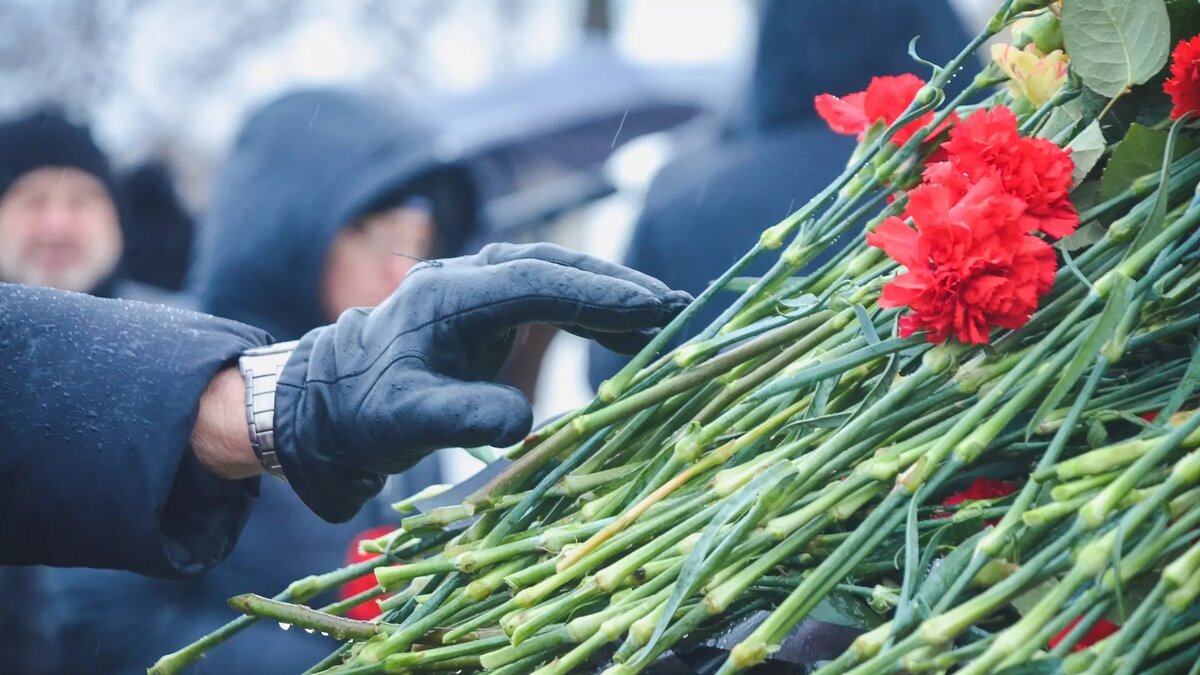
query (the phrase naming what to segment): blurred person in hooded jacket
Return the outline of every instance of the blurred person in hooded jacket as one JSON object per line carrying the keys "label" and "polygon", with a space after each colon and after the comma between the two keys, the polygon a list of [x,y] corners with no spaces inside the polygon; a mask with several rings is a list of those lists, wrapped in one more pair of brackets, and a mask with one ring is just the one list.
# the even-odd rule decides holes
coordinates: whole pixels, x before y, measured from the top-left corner
{"label": "blurred person in hooded jacket", "polygon": [[[672,287],[697,295],[756,243],[762,231],[801,206],[838,176],[854,147],[853,139],[834,134],[814,110],[814,97],[825,92],[839,95],[864,90],[874,76],[924,72],[924,67],[910,59],[907,48],[913,36],[920,36],[915,49],[924,58],[941,64],[954,56],[969,39],[947,0],[924,0],[918,4],[888,0],[767,0],[761,5],[757,47],[744,101],[714,143],[683,153],[660,171],[652,183],[623,263],[660,279]],[[593,389],[617,372],[629,358],[590,346],[588,376]],[[694,318],[670,348],[701,331],[735,300],[736,293],[719,295]],[[764,255],[743,274],[760,277],[774,259]],[[814,269],[836,252],[832,247],[810,266]],[[969,73],[956,78],[960,82],[969,79]]]}
{"label": "blurred person in hooded jacket", "polygon": [[126,244],[121,266],[130,279],[172,292],[182,290],[191,254],[195,229],[194,219],[177,191],[172,173],[166,161],[152,160],[135,167],[118,178],[118,183],[125,205],[124,230]]}
{"label": "blurred person in hooded jacket", "polygon": [[[476,199],[470,177],[463,169],[436,161],[430,145],[435,135],[423,121],[404,117],[365,97],[344,91],[316,90],[286,94],[253,114],[239,135],[231,157],[221,171],[211,206],[202,227],[189,280],[190,297],[198,310],[263,328],[277,340],[292,340],[337,318],[346,308],[375,306],[389,296],[420,259],[461,254],[477,228]],[[61,648],[63,671],[98,673],[131,673],[232,619],[226,598],[247,591],[272,596],[296,579],[342,566],[348,544],[363,529],[397,521],[387,504],[441,480],[437,457],[431,456],[392,479],[384,493],[346,524],[330,525],[313,514],[283,482],[266,480],[234,554],[200,580],[164,581],[104,570],[48,570],[55,590],[48,603],[49,639]],[[299,631],[285,632],[272,622],[260,622],[193,667],[197,673],[293,673],[303,671],[324,657],[337,644]],[[316,607],[334,599],[329,594],[312,600]]]}

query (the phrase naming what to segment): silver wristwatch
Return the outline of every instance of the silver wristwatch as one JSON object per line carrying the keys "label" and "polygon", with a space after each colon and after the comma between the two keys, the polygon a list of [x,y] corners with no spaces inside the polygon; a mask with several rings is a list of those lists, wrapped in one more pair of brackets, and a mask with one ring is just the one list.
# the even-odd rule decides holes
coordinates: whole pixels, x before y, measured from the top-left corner
{"label": "silver wristwatch", "polygon": [[276,450],[274,435],[275,392],[279,376],[295,348],[297,340],[246,350],[239,359],[239,369],[246,384],[246,401],[247,419],[250,441],[256,456],[267,472],[281,479],[285,478]]}

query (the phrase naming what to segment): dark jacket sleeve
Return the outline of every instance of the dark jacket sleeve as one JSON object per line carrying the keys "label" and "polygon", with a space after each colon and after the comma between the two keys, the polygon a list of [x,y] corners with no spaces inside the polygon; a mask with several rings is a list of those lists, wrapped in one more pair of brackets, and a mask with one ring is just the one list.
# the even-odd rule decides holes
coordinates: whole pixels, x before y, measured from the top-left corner
{"label": "dark jacket sleeve", "polygon": [[152,305],[0,283],[0,495],[0,564],[39,564],[117,568],[170,578],[199,574],[229,554],[244,523],[258,480],[225,481],[201,467],[187,446],[201,394],[212,377],[247,348],[269,343],[269,335],[255,328],[206,315]]}

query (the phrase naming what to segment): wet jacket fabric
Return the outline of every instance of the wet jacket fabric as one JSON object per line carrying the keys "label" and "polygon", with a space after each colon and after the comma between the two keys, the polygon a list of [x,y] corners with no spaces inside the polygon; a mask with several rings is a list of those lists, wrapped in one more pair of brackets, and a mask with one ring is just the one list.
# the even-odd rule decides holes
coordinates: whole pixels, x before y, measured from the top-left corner
{"label": "wet jacket fabric", "polygon": [[[716,142],[679,156],[654,178],[625,258],[625,264],[660,279],[669,286],[697,295],[753,246],[761,232],[807,202],[840,173],[854,146],[853,138],[833,134],[813,110],[813,97],[824,92],[841,95],[865,89],[872,76],[911,72],[926,77],[928,69],[912,61],[907,54],[910,38],[920,35],[916,50],[922,57],[941,64],[956,54],[969,40],[946,0],[909,3],[886,0],[769,0],[763,4],[755,60],[743,101],[739,101]],[[628,360],[593,344],[590,348],[589,379],[595,388]],[[684,332],[685,338],[695,334],[717,317],[736,297],[727,293],[699,314]],[[773,260],[767,254],[744,274],[755,277],[765,272]],[[816,265],[834,253],[831,249]]]}
{"label": "wet jacket fabric", "polygon": [[[423,190],[440,169],[426,143],[432,138],[427,128],[357,96],[325,90],[295,93],[272,102],[252,116],[239,136],[232,155],[219,175],[210,211],[202,223],[189,285],[193,303],[204,311],[266,329],[276,340],[292,340],[328,321],[320,310],[319,291],[324,258],[338,229],[416,188]],[[237,616],[225,603],[235,593],[277,594],[293,580],[342,566],[349,540],[362,529],[397,520],[385,504],[441,479],[434,457],[391,479],[383,500],[368,505],[349,523],[331,526],[309,511],[285,483],[265,477],[238,548],[224,563],[198,580],[167,582],[118,573],[55,573],[58,588],[49,601],[53,636],[82,654],[68,657],[63,669],[100,673],[126,673],[145,668],[163,654],[179,648]],[[272,622],[260,622],[216,649],[188,672],[228,675],[302,672],[329,653],[337,643],[297,630],[285,632]],[[330,593],[311,600],[315,607],[334,598]]]}
{"label": "wet jacket fabric", "polygon": [[0,351],[4,370],[0,391],[0,564],[106,567],[166,578],[195,577],[229,555],[243,525],[259,480],[224,481],[203,470],[187,446],[202,391],[214,375],[246,349],[268,343],[266,332],[230,321],[176,309],[10,284],[0,284]]}
{"label": "wet jacket fabric", "polygon": [[111,567],[157,577],[194,577],[228,556],[244,526],[259,480],[223,481],[203,470],[187,446],[202,391],[218,370],[231,364],[243,350],[269,343],[266,332],[242,324],[176,309],[18,285],[0,283],[0,493],[0,596],[3,600],[6,637],[20,638],[0,652],[0,671],[16,673],[61,672],[52,665],[53,650],[65,646],[40,640],[46,617],[44,576],[55,570],[30,564]]}
{"label": "wet jacket fabric", "polygon": [[[43,582],[48,570],[41,566],[4,566],[0,564],[0,655],[0,673],[21,673],[25,675],[39,675],[52,671],[54,645],[45,643],[43,610],[47,591]],[[90,290],[89,295],[100,298],[116,298],[160,305],[178,306],[177,297],[160,288],[127,279],[120,267]]]}

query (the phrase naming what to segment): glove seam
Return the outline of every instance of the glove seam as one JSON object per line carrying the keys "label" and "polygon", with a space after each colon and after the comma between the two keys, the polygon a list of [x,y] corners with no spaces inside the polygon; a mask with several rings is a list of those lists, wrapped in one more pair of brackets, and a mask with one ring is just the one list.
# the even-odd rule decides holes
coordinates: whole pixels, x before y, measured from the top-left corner
{"label": "glove seam", "polygon": [[[408,358],[413,358],[420,362],[427,370],[431,370],[430,365],[422,353],[416,350],[405,350],[382,367],[372,382],[367,386],[363,395],[364,398],[369,397],[375,388],[379,383],[390,368],[397,363]],[[355,422],[357,422],[362,414],[362,409],[360,406],[355,412]]]}

